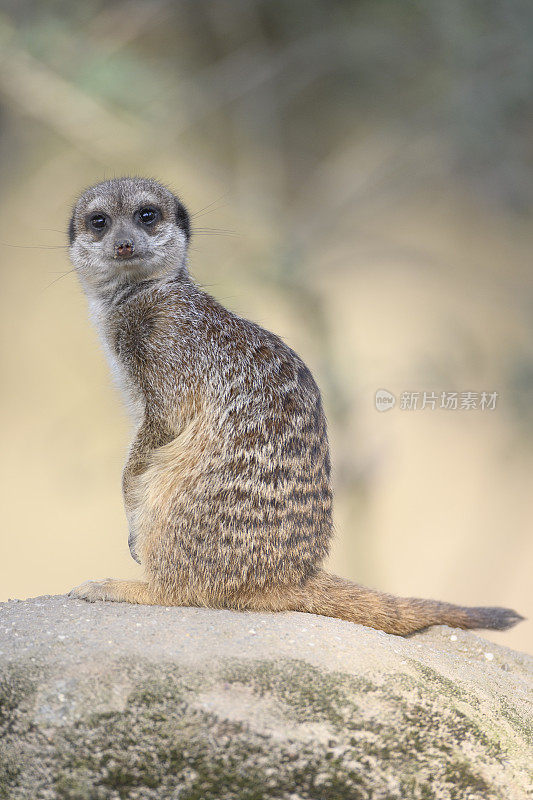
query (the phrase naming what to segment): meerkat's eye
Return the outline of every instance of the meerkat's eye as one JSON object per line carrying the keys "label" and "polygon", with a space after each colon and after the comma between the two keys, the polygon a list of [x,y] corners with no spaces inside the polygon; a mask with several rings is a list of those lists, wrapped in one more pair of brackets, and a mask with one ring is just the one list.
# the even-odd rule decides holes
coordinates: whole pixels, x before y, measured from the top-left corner
{"label": "meerkat's eye", "polygon": [[144,207],[139,210],[138,215],[139,221],[145,225],[150,225],[157,221],[159,217],[159,213],[156,208],[148,207]]}
{"label": "meerkat's eye", "polygon": [[94,214],[90,219],[90,223],[93,228],[98,231],[102,230],[106,227],[107,221],[107,217],[102,214]]}

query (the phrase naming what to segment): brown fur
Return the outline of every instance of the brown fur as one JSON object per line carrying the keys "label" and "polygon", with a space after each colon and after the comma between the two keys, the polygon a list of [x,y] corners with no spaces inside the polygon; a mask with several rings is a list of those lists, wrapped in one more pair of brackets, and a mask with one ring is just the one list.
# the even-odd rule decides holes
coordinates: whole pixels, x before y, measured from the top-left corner
{"label": "brown fur", "polygon": [[[192,282],[186,270],[183,231],[174,214],[175,200],[168,190],[152,181],[120,178],[91,188],[76,204],[71,225],[71,255],[86,291],[106,350],[139,424],[123,477],[124,500],[130,527],[130,548],[145,570],[146,582],[108,580],[83,584],[70,594],[85,599],[173,605],[195,605],[272,611],[295,610],[336,617],[403,635],[438,623],[467,628],[479,627],[506,628],[521,618],[507,609],[467,608],[431,601],[391,597],[326,573],[321,569],[332,535],[332,497],[326,423],[317,386],[303,361],[279,337],[229,312]],[[146,268],[145,257],[121,264],[109,255],[116,251],[119,234],[152,259]],[[135,213],[140,202],[157,207],[161,219],[150,229],[135,228]],[[105,234],[92,232],[87,219],[95,209],[110,216]]]}

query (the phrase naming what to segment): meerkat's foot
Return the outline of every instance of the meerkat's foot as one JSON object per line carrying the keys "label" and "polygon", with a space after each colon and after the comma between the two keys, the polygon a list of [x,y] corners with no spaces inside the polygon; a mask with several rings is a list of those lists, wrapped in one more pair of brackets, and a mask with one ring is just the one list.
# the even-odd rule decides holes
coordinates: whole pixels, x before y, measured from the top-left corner
{"label": "meerkat's foot", "polygon": [[73,588],[67,596],[75,598],[83,599],[89,602],[102,601],[125,602],[150,605],[161,604],[161,599],[155,595],[148,583],[141,581],[133,581],[107,579],[98,581],[89,581]]}

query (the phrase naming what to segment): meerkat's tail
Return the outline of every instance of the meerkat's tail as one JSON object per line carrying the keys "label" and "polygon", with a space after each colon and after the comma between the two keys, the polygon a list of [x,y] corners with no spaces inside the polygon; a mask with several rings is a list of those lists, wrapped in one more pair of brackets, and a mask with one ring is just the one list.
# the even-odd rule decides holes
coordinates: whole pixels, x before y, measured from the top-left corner
{"label": "meerkat's tail", "polygon": [[407,635],[434,625],[445,625],[466,629],[482,629],[506,630],[524,618],[512,610],[499,607],[466,607],[430,600],[397,597],[366,588],[339,577],[321,571],[301,586],[290,588],[286,600],[291,609],[347,620],[397,635]]}

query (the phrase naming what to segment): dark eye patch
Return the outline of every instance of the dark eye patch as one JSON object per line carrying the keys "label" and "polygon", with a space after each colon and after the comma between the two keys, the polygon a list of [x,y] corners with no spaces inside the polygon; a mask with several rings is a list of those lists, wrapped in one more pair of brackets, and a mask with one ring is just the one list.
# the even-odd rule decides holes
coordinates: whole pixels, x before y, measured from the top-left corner
{"label": "dark eye patch", "polygon": [[176,196],[175,199],[175,209],[176,223],[183,231],[188,239],[190,239],[191,232],[190,227],[190,218],[186,208]]}
{"label": "dark eye patch", "polygon": [[75,235],[75,220],[74,213],[73,213],[70,219],[68,231],[69,244],[72,245],[74,241]]}

